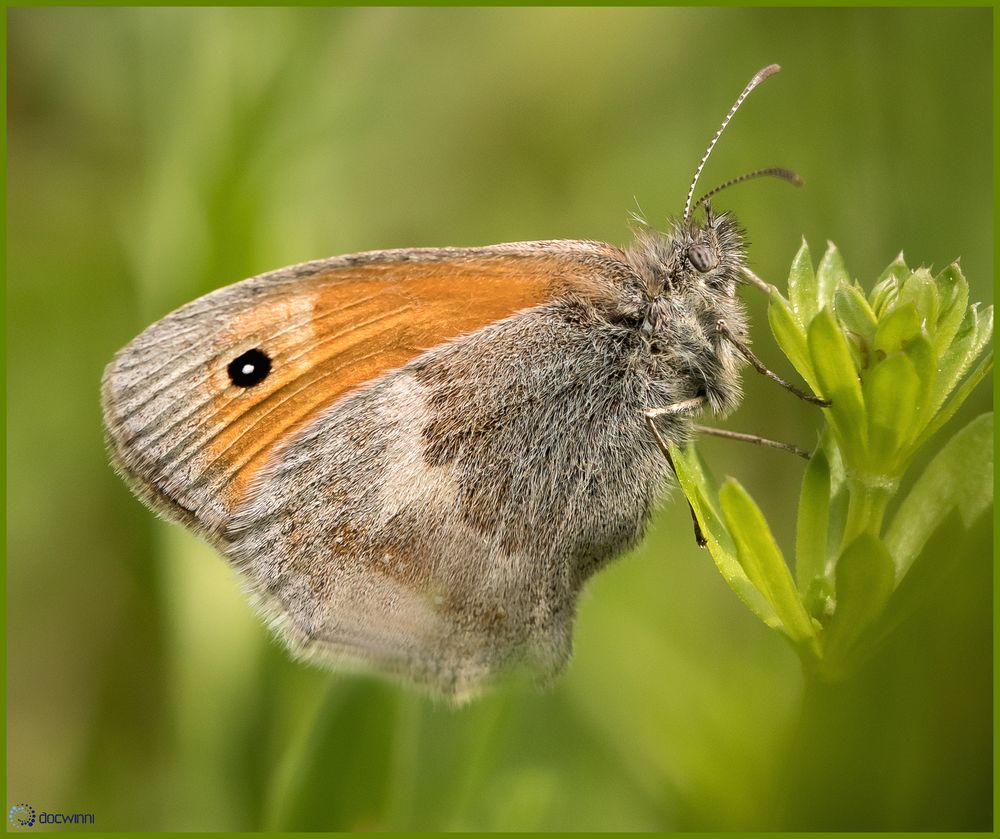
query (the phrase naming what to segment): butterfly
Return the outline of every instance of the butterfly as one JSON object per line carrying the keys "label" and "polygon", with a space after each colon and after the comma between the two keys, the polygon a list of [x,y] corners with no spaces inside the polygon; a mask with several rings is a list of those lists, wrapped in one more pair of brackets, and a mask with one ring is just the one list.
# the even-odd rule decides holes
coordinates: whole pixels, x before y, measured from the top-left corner
{"label": "butterfly", "polygon": [[[193,530],[223,553],[244,581],[251,601],[297,656],[336,666],[375,668],[456,699],[466,699],[507,669],[525,665],[546,677],[559,672],[570,656],[576,599],[586,580],[606,563],[637,545],[672,475],[665,441],[685,441],[698,412],[729,413],[740,401],[740,368],[748,358],[746,317],[735,291],[747,278],[743,232],[731,214],[713,212],[707,196],[692,203],[695,185],[714,144],[749,91],[779,68],[775,64],[757,73],[741,94],[700,162],[682,214],[663,233],[641,228],[627,249],[590,241],[538,241],[481,247],[387,250],[323,259],[273,271],[224,287],[182,307],[146,329],[116,355],[103,373],[102,402],[110,459],[135,493],[153,509]],[[730,181],[718,189],[764,174],[797,181],[786,169],[766,169]]]}

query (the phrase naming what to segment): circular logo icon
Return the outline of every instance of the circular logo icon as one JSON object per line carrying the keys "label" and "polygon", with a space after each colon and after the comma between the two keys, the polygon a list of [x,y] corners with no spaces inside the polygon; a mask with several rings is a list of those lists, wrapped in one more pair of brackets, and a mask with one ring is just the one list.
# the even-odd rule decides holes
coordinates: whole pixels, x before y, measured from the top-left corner
{"label": "circular logo icon", "polygon": [[25,828],[31,827],[35,824],[36,816],[36,812],[32,806],[21,803],[12,805],[9,809],[8,818],[9,823],[12,827]]}

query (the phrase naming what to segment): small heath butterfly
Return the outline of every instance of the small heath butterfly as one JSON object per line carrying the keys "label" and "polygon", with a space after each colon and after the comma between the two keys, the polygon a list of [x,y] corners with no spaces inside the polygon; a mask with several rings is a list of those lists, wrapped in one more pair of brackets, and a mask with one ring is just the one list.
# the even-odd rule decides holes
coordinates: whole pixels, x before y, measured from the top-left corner
{"label": "small heath butterfly", "polygon": [[[713,212],[706,197],[692,201],[698,177],[721,132],[750,91],[779,67],[761,70],[740,94],[698,166],[682,213],[664,233],[641,229],[627,250],[592,241],[539,241],[481,247],[386,250],[317,260],[263,274],[207,294],[151,325],[114,357],[102,377],[103,412],[111,460],[136,494],[153,509],[191,528],[223,553],[245,581],[253,602],[296,655],[327,664],[364,666],[397,675],[453,698],[468,697],[499,672],[520,663],[552,675],[568,661],[576,599],[589,575],[639,542],[672,473],[664,442],[687,440],[698,412],[729,413],[740,401],[739,369],[746,360],[759,364],[743,343],[748,324],[735,290],[746,279],[743,232],[731,215]],[[724,183],[723,187],[765,174],[798,181],[788,170],[767,168]]]}

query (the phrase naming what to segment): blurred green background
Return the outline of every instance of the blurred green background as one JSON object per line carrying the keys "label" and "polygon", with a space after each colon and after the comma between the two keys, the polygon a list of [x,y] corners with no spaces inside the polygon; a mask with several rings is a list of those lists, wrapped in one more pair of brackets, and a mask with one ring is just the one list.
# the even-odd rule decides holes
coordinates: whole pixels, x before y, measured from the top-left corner
{"label": "blurred green background", "polygon": [[[628,241],[627,213],[638,205],[655,224],[678,212],[698,157],[743,84],[760,66],[777,61],[785,70],[751,97],[712,156],[702,186],[766,165],[788,165],[804,175],[805,189],[758,181],[719,196],[750,230],[752,267],[781,285],[803,234],[817,259],[830,238],[867,286],[902,248],[911,264],[942,266],[959,255],[976,300],[992,296],[992,11],[988,9],[72,9],[19,8],[8,11],[8,803],[93,814],[105,829],[990,829],[992,825],[992,536],[986,529],[936,594],[856,680],[834,689],[806,683],[792,649],[745,610],[692,538],[687,508],[676,496],[659,514],[643,547],[593,579],[580,604],[572,666],[548,692],[515,682],[458,711],[373,678],[332,674],[292,662],[249,610],[226,563],[182,530],[155,520],[105,464],[98,400],[100,372],[113,353],[150,322],[209,289],[288,263],[366,249],[564,238]],[[717,474],[736,474],[762,504],[784,545],[791,544],[801,466],[794,458],[721,440],[702,447]],[[745,404],[727,426],[811,446],[820,420],[813,410],[750,373]],[[769,336],[762,299],[747,291],[758,351],[771,366],[789,372]],[[991,392],[983,386],[949,430],[990,407]]]}

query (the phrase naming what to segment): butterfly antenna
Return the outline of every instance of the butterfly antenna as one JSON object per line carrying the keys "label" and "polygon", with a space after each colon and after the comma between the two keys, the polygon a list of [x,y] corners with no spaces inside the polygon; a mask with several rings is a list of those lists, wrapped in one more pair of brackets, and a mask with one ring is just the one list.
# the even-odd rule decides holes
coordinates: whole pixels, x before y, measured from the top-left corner
{"label": "butterfly antenna", "polygon": [[779,167],[769,167],[745,174],[731,179],[707,192],[694,202],[695,207],[705,204],[710,198],[729,187],[760,177],[770,176],[785,180],[796,186],[801,186],[803,182],[801,177],[794,171]]}
{"label": "butterfly antenna", "polygon": [[720,127],[712,139],[697,168],[687,195],[683,217],[686,222],[689,218],[693,195],[700,175],[714,147],[729,123],[749,93],[763,81],[780,70],[780,65],[772,64],[757,72],[745,87],[724,119]]}

